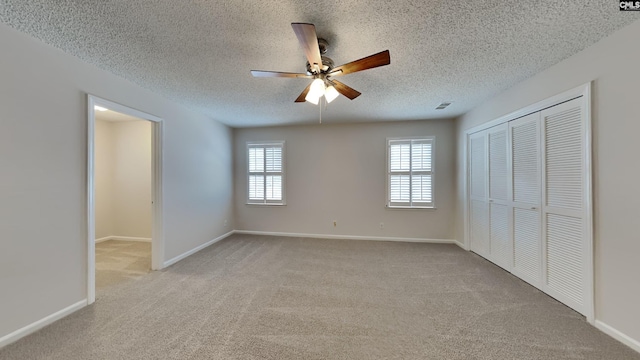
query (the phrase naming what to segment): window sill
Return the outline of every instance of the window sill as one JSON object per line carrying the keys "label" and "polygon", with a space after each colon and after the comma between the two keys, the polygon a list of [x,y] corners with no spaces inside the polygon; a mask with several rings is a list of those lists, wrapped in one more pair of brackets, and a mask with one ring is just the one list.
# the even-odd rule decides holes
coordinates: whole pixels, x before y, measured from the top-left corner
{"label": "window sill", "polygon": [[414,207],[408,206],[392,206],[386,205],[385,207],[386,209],[395,210],[435,210],[438,209],[434,206],[412,206]]}
{"label": "window sill", "polygon": [[273,206],[275,207],[280,206],[284,206],[287,204],[285,203],[245,203],[245,205],[254,206]]}

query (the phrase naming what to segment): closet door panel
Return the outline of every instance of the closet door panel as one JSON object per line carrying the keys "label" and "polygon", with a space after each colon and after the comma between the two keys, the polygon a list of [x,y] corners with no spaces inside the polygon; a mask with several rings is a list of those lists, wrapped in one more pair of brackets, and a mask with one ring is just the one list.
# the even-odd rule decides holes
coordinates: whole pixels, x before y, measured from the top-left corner
{"label": "closet door panel", "polygon": [[535,206],[540,204],[541,200],[541,180],[540,157],[539,124],[540,113],[535,113],[521,119],[513,121],[510,125],[511,133],[511,138],[513,190],[513,201],[520,204],[530,204]]}
{"label": "closet door panel", "polygon": [[486,135],[485,131],[480,133],[472,134],[469,141],[470,143],[470,194],[471,198],[480,199],[485,199],[487,194],[486,193],[487,178],[486,169],[487,156],[486,151]]}
{"label": "closet door panel", "polygon": [[513,245],[514,266],[513,273],[530,283],[538,287],[542,286],[543,265],[542,261],[541,208],[541,184],[542,176],[540,162],[541,153],[540,142],[540,113],[535,113],[509,123],[509,127],[512,167],[512,187]]}
{"label": "closet door panel", "polygon": [[490,214],[489,214],[490,234],[489,232],[491,256],[489,260],[511,272],[512,265],[512,250],[511,238],[509,228],[509,206],[508,202],[509,194],[508,145],[507,141],[508,135],[508,124],[505,123],[491,128],[487,130],[488,148],[488,158],[489,170],[488,168]]}
{"label": "closet door panel", "polygon": [[543,169],[544,179],[543,228],[545,256],[545,268],[544,278],[548,293],[578,311],[584,313],[589,303],[587,292],[590,267],[587,262],[589,245],[589,239],[586,235],[585,216],[585,124],[583,102],[579,98],[542,111],[544,164]]}
{"label": "closet door panel", "polygon": [[491,260],[498,265],[510,271],[512,266],[511,245],[511,238],[509,234],[509,207],[505,205],[494,203],[490,203],[490,238]]}
{"label": "closet door panel", "polygon": [[471,249],[478,254],[486,258],[490,256],[491,251],[489,237],[489,212],[488,203],[476,200],[471,200],[470,213],[470,233]]}
{"label": "closet door panel", "polygon": [[489,129],[488,137],[489,145],[489,198],[495,201],[497,200],[508,201],[508,170],[507,153],[508,149],[507,144],[507,126],[506,125]]}
{"label": "closet door panel", "polygon": [[515,207],[513,208],[514,248],[514,273],[528,282],[536,286],[541,286],[542,271],[541,236],[540,232],[541,224],[540,212],[536,210],[523,209]]}
{"label": "closet door panel", "polygon": [[573,104],[575,106],[565,106],[569,103],[557,106],[565,109],[555,109],[556,107],[546,110],[544,116],[546,151],[546,206],[563,209],[582,210],[583,196],[583,145],[581,108],[579,102]]}
{"label": "closet door panel", "polygon": [[554,293],[562,295],[565,302],[572,307],[580,310],[584,305],[585,291],[583,271],[584,265],[584,257],[582,256],[583,234],[582,228],[583,228],[582,220],[578,218],[549,213],[546,217],[547,261],[547,285]]}
{"label": "closet door panel", "polygon": [[490,257],[489,224],[488,188],[487,173],[487,156],[488,152],[487,147],[487,135],[486,130],[482,132],[471,134],[469,138],[469,183],[470,198],[469,209],[470,219],[469,237],[471,250],[485,257]]}

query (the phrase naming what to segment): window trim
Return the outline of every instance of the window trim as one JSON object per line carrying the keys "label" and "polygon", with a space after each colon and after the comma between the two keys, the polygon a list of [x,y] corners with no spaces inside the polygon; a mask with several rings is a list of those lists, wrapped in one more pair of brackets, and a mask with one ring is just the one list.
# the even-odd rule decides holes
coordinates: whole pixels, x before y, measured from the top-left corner
{"label": "window trim", "polygon": [[[386,197],[385,208],[392,209],[436,209],[436,203],[435,192],[436,184],[435,177],[436,141],[435,136],[415,136],[413,137],[390,137],[386,138]],[[427,140],[431,142],[432,149],[431,150],[431,185],[432,183],[431,203],[427,205],[413,205],[411,193],[410,194],[410,198],[409,205],[391,205],[390,182],[391,168],[390,154],[391,141],[411,141],[413,140]],[[413,182],[410,180],[410,187]],[[412,174],[411,169],[408,173]]]}
{"label": "window trim", "polygon": [[[286,205],[286,193],[285,189],[286,185],[285,174],[286,174],[285,157],[285,140],[280,141],[246,141],[246,185],[245,189],[246,193],[245,200],[246,198],[246,205],[271,206],[282,206]],[[281,191],[282,195],[282,200],[266,200],[266,195],[264,200],[251,200],[249,197],[250,191],[249,186],[250,188],[250,153],[249,149],[253,147],[281,147],[281,165],[282,169],[281,172],[273,174],[280,174],[282,187]],[[262,172],[261,174],[265,175],[265,180],[267,172]],[[265,189],[264,188],[266,194],[266,187]]]}

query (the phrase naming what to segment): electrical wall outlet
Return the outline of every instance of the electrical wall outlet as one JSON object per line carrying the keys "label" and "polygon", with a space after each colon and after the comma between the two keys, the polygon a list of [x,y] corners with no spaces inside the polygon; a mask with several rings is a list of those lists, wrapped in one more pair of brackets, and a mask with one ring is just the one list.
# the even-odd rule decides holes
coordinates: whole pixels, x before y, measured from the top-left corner
{"label": "electrical wall outlet", "polygon": [[228,225],[228,220],[225,219],[224,222],[224,227],[227,227]]}
{"label": "electrical wall outlet", "polygon": [[379,225],[380,229],[384,229],[384,223],[382,222],[381,221]]}
{"label": "electrical wall outlet", "polygon": [[334,220],[333,222],[333,226],[336,227],[337,227],[337,220]]}

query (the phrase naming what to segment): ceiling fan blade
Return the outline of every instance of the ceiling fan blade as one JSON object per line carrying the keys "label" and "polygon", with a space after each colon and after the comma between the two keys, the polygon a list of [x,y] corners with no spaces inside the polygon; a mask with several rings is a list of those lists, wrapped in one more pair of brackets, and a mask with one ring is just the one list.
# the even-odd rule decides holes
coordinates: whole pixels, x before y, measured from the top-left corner
{"label": "ceiling fan blade", "polygon": [[307,95],[310,89],[311,85],[311,82],[302,92],[295,101],[297,103],[304,102],[306,101],[305,98]]}
{"label": "ceiling fan blade", "polygon": [[313,77],[303,73],[278,72],[274,71],[272,71],[251,70],[251,74],[255,77],[271,77],[294,78],[311,78]]}
{"label": "ceiling fan blade", "polygon": [[390,54],[388,49],[379,53],[336,67],[327,75],[334,77],[365,70],[390,64]]}
{"label": "ceiling fan blade", "polygon": [[335,88],[338,92],[351,100],[355,99],[356,98],[361,95],[361,93],[354,89],[348,86],[343,83],[336,80],[332,80],[330,81],[334,86]]}
{"label": "ceiling fan blade", "polygon": [[312,69],[317,65],[317,72],[320,72],[320,68],[322,67],[322,63],[315,26],[313,24],[303,23],[291,23],[292,27],[298,39],[300,44],[304,51],[308,61]]}

